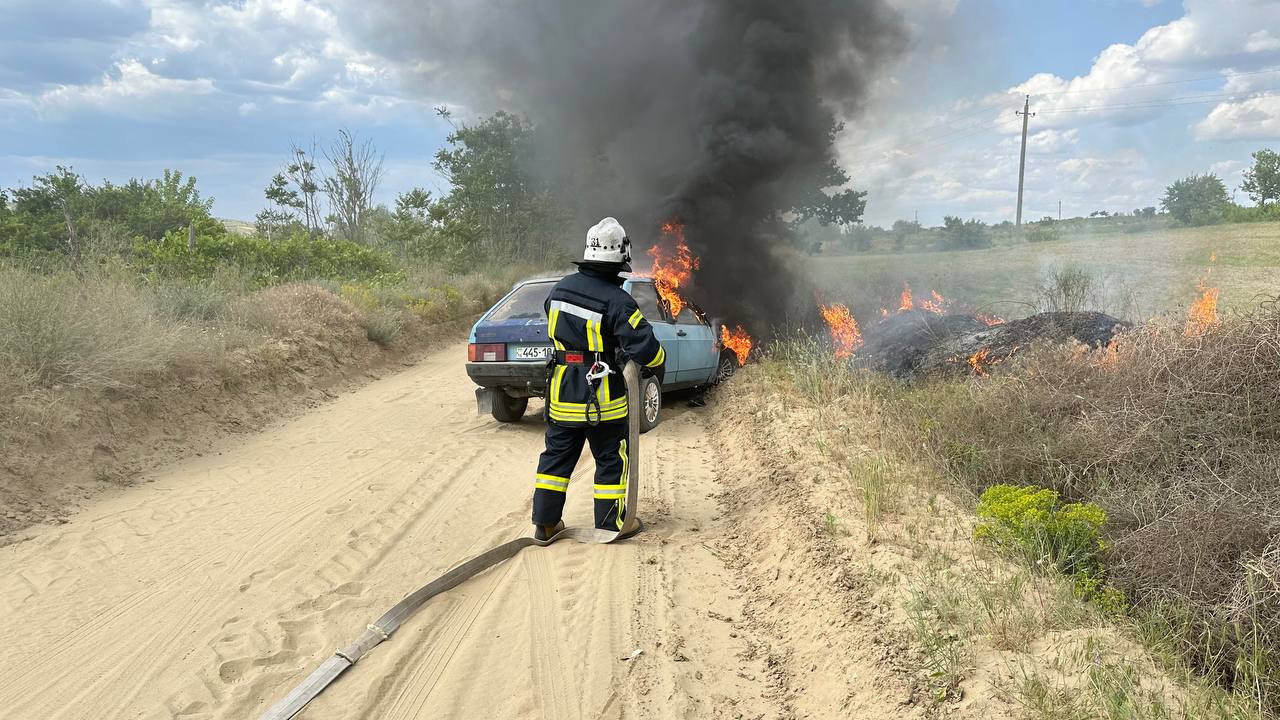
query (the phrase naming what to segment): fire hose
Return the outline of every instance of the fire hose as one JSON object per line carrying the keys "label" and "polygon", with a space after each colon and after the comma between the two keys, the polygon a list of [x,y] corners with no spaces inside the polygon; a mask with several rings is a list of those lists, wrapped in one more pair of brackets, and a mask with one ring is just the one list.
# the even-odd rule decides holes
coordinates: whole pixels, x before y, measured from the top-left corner
{"label": "fire hose", "polygon": [[544,541],[531,537],[522,537],[499,545],[468,560],[411,593],[368,626],[353,643],[338,650],[281,700],[261,716],[261,720],[287,720],[292,718],[337,678],[377,645],[386,640],[416,611],[432,598],[457,586],[466,580],[514,556],[525,547],[534,546],[544,547],[563,539],[580,542],[608,544],[636,533],[642,526],[637,516],[639,479],[640,375],[639,366],[634,362],[627,362],[623,372],[627,389],[629,434],[628,447],[632,448],[623,509],[625,513],[622,528],[616,532],[593,528],[567,528]]}

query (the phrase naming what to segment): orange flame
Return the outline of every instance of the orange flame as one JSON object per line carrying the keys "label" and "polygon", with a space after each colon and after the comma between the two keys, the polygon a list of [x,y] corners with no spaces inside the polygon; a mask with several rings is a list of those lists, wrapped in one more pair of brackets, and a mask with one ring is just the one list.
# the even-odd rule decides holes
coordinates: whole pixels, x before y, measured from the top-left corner
{"label": "orange flame", "polygon": [[967,362],[975,375],[982,376],[987,376],[990,364],[989,357],[990,353],[989,349],[984,348],[968,358]]}
{"label": "orange flame", "polygon": [[937,314],[946,314],[947,307],[950,305],[951,301],[945,298],[935,291],[930,291],[931,299],[925,299],[921,301],[921,307],[925,310]]}
{"label": "orange flame", "polygon": [[693,271],[699,270],[700,260],[693,256],[685,242],[683,224],[675,221],[664,223],[661,227],[663,238],[674,240],[674,253],[662,245],[654,245],[648,252],[652,259],[651,273],[658,293],[668,305],[673,316],[678,316],[686,303],[679,293],[679,289],[690,281]]}
{"label": "orange flame", "polygon": [[1184,334],[1189,337],[1202,334],[1219,323],[1217,308],[1219,295],[1219,289],[1215,287],[1207,287],[1203,279],[1196,283],[1200,295],[1189,308],[1188,317]]}
{"label": "orange flame", "polygon": [[904,283],[904,290],[901,295],[900,300],[900,304],[898,310],[900,312],[908,311],[912,310],[914,306],[910,287]]}
{"label": "orange flame", "polygon": [[989,326],[999,325],[1006,322],[1004,318],[988,314],[978,313],[975,317],[980,321]]}
{"label": "orange flame", "polygon": [[731,332],[726,325],[721,325],[721,341],[723,346],[733,351],[736,355],[740,365],[744,364],[753,346],[753,340],[740,324]]}
{"label": "orange flame", "polygon": [[820,311],[830,330],[835,348],[835,356],[838,360],[850,357],[857,348],[861,346],[863,342],[859,328],[855,319],[845,305],[837,304],[829,306],[820,304]]}
{"label": "orange flame", "polygon": [[1119,365],[1118,338],[1113,337],[1106,345],[1095,352],[1094,357],[1094,366],[1108,370]]}

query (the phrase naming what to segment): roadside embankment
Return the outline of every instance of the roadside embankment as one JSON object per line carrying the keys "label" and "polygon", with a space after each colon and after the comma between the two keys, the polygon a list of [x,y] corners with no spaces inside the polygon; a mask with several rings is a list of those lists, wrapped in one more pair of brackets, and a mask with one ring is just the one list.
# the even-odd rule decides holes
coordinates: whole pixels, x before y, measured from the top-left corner
{"label": "roadside embankment", "polygon": [[[1196,672],[1186,659],[1148,642],[1147,625],[1097,588],[1082,593],[1079,579],[1057,570],[1050,553],[1030,560],[991,539],[1009,528],[1006,508],[975,507],[974,495],[937,466],[927,433],[931,426],[909,427],[900,384],[838,362],[821,345],[783,342],[758,365],[746,368],[720,396],[714,437],[720,456],[720,496],[737,532],[725,552],[746,601],[741,625],[757,633],[774,669],[770,682],[792,716],[822,716],[837,707],[850,716],[1091,718],[1185,717],[1208,718],[1260,717],[1248,693],[1231,693]],[[1046,517],[1066,520],[1033,528],[1025,535],[1052,544],[1084,527],[1072,523],[1072,508]],[[959,395],[972,380],[950,380]]]}
{"label": "roadside embankment", "polygon": [[446,337],[452,339],[507,289],[516,274],[510,270],[461,276],[421,273],[394,278],[393,282],[312,280],[264,287],[232,268],[223,268],[202,279],[176,280],[139,275],[125,268],[100,268],[81,275],[3,265],[0,274],[0,430],[0,538],[38,522],[58,522],[87,498],[132,482],[150,467],[191,453],[200,454],[226,433],[253,431],[411,359]]}

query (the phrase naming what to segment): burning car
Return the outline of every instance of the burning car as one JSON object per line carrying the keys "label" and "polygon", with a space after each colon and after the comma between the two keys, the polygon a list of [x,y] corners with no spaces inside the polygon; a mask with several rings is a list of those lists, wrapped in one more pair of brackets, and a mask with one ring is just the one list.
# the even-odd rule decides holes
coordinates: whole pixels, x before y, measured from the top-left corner
{"label": "burning car", "polygon": [[[475,323],[469,337],[467,373],[477,385],[478,410],[502,422],[518,422],[524,414],[530,397],[544,397],[547,388],[546,365],[552,353],[543,303],[560,276],[522,280]],[[664,391],[707,387],[725,379],[740,367],[739,352],[732,348],[739,338],[726,327],[716,327],[698,308],[687,302],[673,315],[671,305],[661,298],[652,278],[626,273],[623,288],[634,297],[643,315],[649,320],[666,352],[666,365],[661,377],[645,372],[640,391],[642,406],[641,427],[644,432],[657,425]]]}

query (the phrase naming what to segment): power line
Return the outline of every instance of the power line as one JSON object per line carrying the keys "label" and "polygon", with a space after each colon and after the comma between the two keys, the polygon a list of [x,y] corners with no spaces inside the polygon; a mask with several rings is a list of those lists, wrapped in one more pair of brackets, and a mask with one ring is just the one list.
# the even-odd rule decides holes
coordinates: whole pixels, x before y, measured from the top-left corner
{"label": "power line", "polygon": [[1063,114],[1115,109],[1156,109],[1164,107],[1217,103],[1230,100],[1245,99],[1255,99],[1280,88],[1265,88],[1260,90],[1243,93],[1223,93],[1195,95],[1155,100],[1126,103],[1114,103],[1084,106],[1075,106],[1042,111],[1045,114]]}

